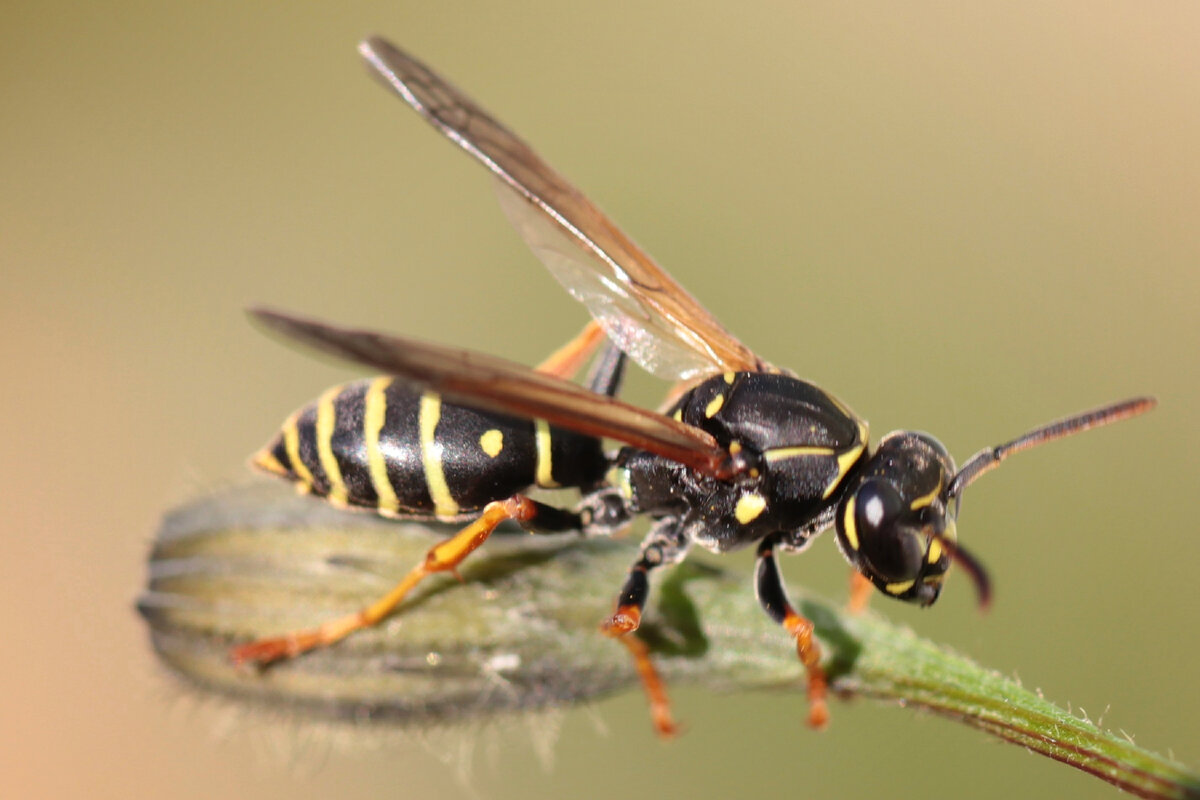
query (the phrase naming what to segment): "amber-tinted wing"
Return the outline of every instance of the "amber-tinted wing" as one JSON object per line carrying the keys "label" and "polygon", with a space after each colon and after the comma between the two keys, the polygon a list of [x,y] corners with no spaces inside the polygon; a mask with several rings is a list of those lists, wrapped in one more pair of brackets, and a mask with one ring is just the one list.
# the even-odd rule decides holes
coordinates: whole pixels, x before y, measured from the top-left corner
{"label": "amber-tinted wing", "polygon": [[462,93],[416,60],[379,37],[362,42],[360,52],[378,77],[434,126],[491,170],[499,179],[502,206],[526,241],[559,281],[603,325],[610,338],[645,369],[666,379],[692,379],[715,372],[760,370],[766,366],[580,192],[540,158],[530,147]]}
{"label": "amber-tinted wing", "polygon": [[612,439],[665,456],[713,477],[728,478],[728,455],[710,434],[667,417],[587,390],[571,382],[501,359],[469,351],[369,331],[345,329],[258,307],[249,313],[270,329],[341,358],[387,372],[460,405],[531,419],[538,419],[591,436]]}

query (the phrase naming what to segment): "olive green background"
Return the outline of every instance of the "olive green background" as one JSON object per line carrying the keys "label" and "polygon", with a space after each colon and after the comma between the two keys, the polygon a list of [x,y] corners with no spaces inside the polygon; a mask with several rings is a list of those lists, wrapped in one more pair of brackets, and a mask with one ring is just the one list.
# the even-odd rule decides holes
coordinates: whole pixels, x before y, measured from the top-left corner
{"label": "olive green background", "polygon": [[[641,698],[633,694],[554,718],[363,742],[284,719],[262,720],[184,691],[156,667],[132,607],[158,515],[171,504],[243,477],[243,461],[293,408],[353,372],[284,349],[247,326],[240,309],[253,301],[480,348],[532,364],[586,318],[507,229],[483,173],[366,77],[353,48],[360,36],[379,31],[428,60],[534,143],[754,349],[829,388],[871,421],[875,437],[898,426],[934,431],[959,458],[1056,416],[1144,391],[1162,400],[1154,415],[1021,456],[970,491],[958,529],[996,576],[995,610],[981,618],[961,578],[925,613],[878,597],[875,607],[1156,749],[1200,766],[1197,612],[1200,292],[1200,11],[1191,3],[868,3],[833,11],[815,3],[714,3],[400,2],[10,5],[0,28],[0,319],[4,625],[0,797],[502,797],[839,796],[1107,796],[1098,781],[931,717],[865,702],[835,704],[829,732],[807,731],[801,696],[673,693],[688,735],[668,745],[654,740]],[[790,580],[839,597],[847,572],[830,538],[784,566]],[[629,396],[653,405],[659,385],[639,378]]]}

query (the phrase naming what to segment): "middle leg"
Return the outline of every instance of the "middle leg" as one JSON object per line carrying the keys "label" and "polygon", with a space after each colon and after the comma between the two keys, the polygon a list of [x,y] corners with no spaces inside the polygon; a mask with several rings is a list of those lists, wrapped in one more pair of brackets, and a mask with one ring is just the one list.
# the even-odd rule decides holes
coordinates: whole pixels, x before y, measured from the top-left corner
{"label": "middle leg", "polygon": [[677,563],[686,555],[687,543],[680,534],[679,519],[668,518],[656,522],[642,544],[638,559],[631,568],[618,600],[616,612],[601,625],[601,630],[607,635],[618,639],[630,652],[650,706],[652,719],[658,733],[664,737],[672,736],[679,731],[672,714],[664,683],[653,664],[648,647],[635,633],[640,624],[649,589],[648,572],[660,566]]}

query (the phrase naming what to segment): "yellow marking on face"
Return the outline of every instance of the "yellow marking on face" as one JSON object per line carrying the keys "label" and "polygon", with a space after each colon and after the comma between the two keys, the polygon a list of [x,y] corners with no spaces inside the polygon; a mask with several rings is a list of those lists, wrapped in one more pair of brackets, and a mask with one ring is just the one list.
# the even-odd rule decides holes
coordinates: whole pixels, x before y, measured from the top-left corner
{"label": "yellow marking on face", "polygon": [[332,450],[332,437],[335,429],[336,415],[335,400],[344,387],[339,385],[331,388],[321,395],[318,401],[316,429],[316,438],[319,460],[330,484],[327,499],[331,504],[340,507],[346,507],[348,493],[339,466]]}
{"label": "yellow marking on face", "polygon": [[502,451],[504,444],[504,439],[502,431],[495,429],[490,429],[480,436],[479,442],[481,448],[489,457],[494,458]]}
{"label": "yellow marking on face", "polygon": [[735,517],[740,524],[744,525],[748,524],[761,515],[766,506],[766,500],[762,495],[755,493],[746,493],[739,497],[735,509]]}
{"label": "yellow marking on face", "polygon": [[423,467],[427,487],[434,504],[435,515],[439,517],[453,517],[459,515],[459,507],[450,494],[442,463],[442,447],[435,439],[436,428],[440,420],[441,404],[441,397],[435,393],[427,392],[421,396],[418,418],[418,423]]}
{"label": "yellow marking on face", "polygon": [[295,412],[285,423],[283,428],[285,447],[293,471],[304,488],[297,491],[309,492],[313,485],[313,477],[310,471],[300,458],[299,445],[299,435],[297,424],[299,412]]}
{"label": "yellow marking on face", "polygon": [[275,456],[271,449],[265,448],[255,454],[251,459],[251,464],[256,467],[270,473],[283,476],[287,474],[288,470]]}
{"label": "yellow marking on face", "polygon": [[939,496],[943,486],[943,480],[940,475],[938,482],[932,491],[913,500],[910,504],[910,510],[916,510],[926,507],[932,504],[933,500]]}
{"label": "yellow marking on face", "polygon": [[380,447],[380,433],[385,423],[387,406],[385,392],[392,382],[391,377],[380,377],[373,380],[365,396],[364,407],[364,433],[369,473],[373,487],[377,496],[377,509],[380,514],[387,516],[397,515],[399,511],[399,502],[394,489],[388,477],[385,460]]}
{"label": "yellow marking on face", "polygon": [[735,372],[723,372],[723,378],[726,384],[733,385],[735,378]]}
{"label": "yellow marking on face", "polygon": [[740,442],[736,441],[732,441],[730,444],[728,449],[730,454],[735,455],[739,454],[743,448]]}
{"label": "yellow marking on face", "polygon": [[551,434],[548,421],[535,419],[536,467],[535,478],[538,486],[545,488],[555,488],[560,485],[553,479],[552,449]]}
{"label": "yellow marking on face", "polygon": [[[944,549],[940,541],[935,538],[931,543],[927,558],[929,564],[935,564],[941,559]],[[949,519],[946,522],[946,526],[941,536],[952,543],[957,541],[956,528],[955,520]]]}
{"label": "yellow marking on face", "polygon": [[857,551],[859,548],[859,541],[856,528],[855,515],[856,498],[851,496],[846,505],[842,521],[845,537],[851,549]]}
{"label": "yellow marking on face", "polygon": [[895,595],[900,595],[908,591],[915,584],[915,580],[910,580],[894,583],[885,584],[885,591],[890,594]]}
{"label": "yellow marking on face", "polygon": [[932,539],[928,553],[927,560],[929,564],[936,564],[941,558],[943,551],[942,545],[938,539]]}
{"label": "yellow marking on face", "polygon": [[721,410],[725,399],[723,394],[717,394],[707,405],[705,409],[705,414],[706,418],[711,418]]}

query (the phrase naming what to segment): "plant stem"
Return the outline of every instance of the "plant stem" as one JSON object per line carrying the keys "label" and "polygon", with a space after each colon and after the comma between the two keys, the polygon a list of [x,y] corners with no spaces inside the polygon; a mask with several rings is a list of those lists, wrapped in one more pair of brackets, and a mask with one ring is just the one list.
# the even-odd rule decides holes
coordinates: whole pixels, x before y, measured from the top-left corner
{"label": "plant stem", "polygon": [[[443,575],[429,579],[385,622],[330,647],[258,672],[234,669],[227,656],[231,644],[311,625],[354,610],[386,592],[436,541],[427,525],[386,522],[367,515],[349,515],[266,484],[230,489],[169,513],[150,554],[148,586],[137,602],[161,660],[190,683],[240,702],[323,718],[398,724],[449,722],[477,716],[578,703],[632,687],[638,682],[627,652],[596,632],[633,557],[625,543],[572,536],[536,537],[499,532],[463,565],[463,585]],[[800,612],[814,621],[835,693],[867,697],[930,711],[1075,767],[1142,798],[1200,798],[1200,776],[1071,714],[1015,683],[874,614],[850,615],[837,605],[793,590]],[[724,690],[801,687],[802,671],[793,651],[759,608],[745,577],[686,562],[662,577],[639,635],[650,645],[659,669],[671,684],[688,682]]]}

